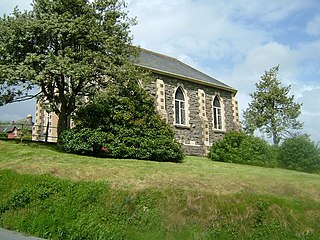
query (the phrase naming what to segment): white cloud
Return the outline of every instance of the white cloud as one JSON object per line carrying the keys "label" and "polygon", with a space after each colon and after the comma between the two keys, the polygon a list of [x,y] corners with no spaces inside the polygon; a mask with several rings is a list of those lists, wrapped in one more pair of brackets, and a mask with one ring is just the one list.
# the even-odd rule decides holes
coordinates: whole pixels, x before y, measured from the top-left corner
{"label": "white cloud", "polygon": [[273,22],[277,22],[282,20],[295,13],[300,12],[304,9],[312,7],[316,2],[311,0],[307,1],[295,0],[288,1],[288,0],[266,1],[262,1],[256,0],[254,1],[240,0],[237,1],[231,1],[234,9],[241,17],[246,18],[254,19],[255,21],[266,22],[270,23]]}
{"label": "white cloud", "polygon": [[243,60],[236,63],[233,66],[232,72],[224,76],[226,79],[230,79],[239,91],[248,93],[254,91],[254,84],[259,81],[264,72],[275,66],[280,65],[280,77],[285,84],[291,84],[294,80],[295,68],[297,64],[297,58],[294,50],[287,46],[276,42],[269,42],[269,43],[262,45],[257,46],[248,51],[246,55]]}
{"label": "white cloud", "polygon": [[312,20],[307,23],[306,31],[309,35],[318,36],[320,35],[320,15],[316,15]]}
{"label": "white cloud", "polygon": [[319,116],[320,117],[319,107],[320,105],[320,86],[314,87],[311,86],[310,88],[302,92],[298,100],[302,102],[303,102],[303,112],[306,114],[313,115],[315,114]]}
{"label": "white cloud", "polygon": [[268,69],[279,64],[281,65],[285,65],[294,66],[295,64],[295,58],[293,57],[294,53],[292,51],[288,46],[281,44],[277,42],[270,42],[266,44],[261,46],[258,46],[249,51],[245,59],[246,64],[253,66],[254,66],[254,69],[259,71]]}
{"label": "white cloud", "polygon": [[252,46],[264,43],[272,38],[268,32],[250,27],[240,22],[236,23],[232,22],[233,15],[228,5],[220,1],[216,1],[206,4],[193,1],[176,1],[170,2],[158,0],[160,1],[152,1],[145,5],[145,1],[131,1],[129,4],[129,9],[132,15],[137,14],[139,23],[133,30],[135,41],[143,47],[148,48],[168,54],[176,56],[182,53],[194,56],[207,58],[216,61],[223,58],[229,58],[234,59],[241,58]]}

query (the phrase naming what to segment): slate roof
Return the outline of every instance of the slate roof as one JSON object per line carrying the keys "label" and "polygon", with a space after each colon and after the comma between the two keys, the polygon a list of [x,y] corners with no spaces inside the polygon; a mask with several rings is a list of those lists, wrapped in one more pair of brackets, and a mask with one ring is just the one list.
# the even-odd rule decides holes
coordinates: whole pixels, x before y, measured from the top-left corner
{"label": "slate roof", "polygon": [[16,127],[17,126],[13,125],[9,124],[9,125],[0,126],[0,132],[8,133],[13,132]]}
{"label": "slate roof", "polygon": [[16,127],[19,130],[23,128],[25,129],[32,130],[33,125],[34,124],[29,122],[25,119],[21,119],[16,121],[15,121],[11,123],[4,124],[0,124],[0,132],[4,132],[6,133],[13,132]]}
{"label": "slate roof", "polygon": [[146,68],[154,72],[166,75],[173,76],[178,78],[195,82],[201,83],[205,85],[215,86],[215,87],[234,92],[237,92],[237,90],[204,73],[203,73],[196,69],[182,62],[175,58],[170,57],[165,55],[150,51],[149,50],[141,49],[140,53],[136,61],[136,65]]}
{"label": "slate roof", "polygon": [[33,123],[30,123],[27,119],[23,118],[25,119],[21,119],[14,122],[15,124],[19,125],[23,125],[29,127],[31,127],[32,129]]}

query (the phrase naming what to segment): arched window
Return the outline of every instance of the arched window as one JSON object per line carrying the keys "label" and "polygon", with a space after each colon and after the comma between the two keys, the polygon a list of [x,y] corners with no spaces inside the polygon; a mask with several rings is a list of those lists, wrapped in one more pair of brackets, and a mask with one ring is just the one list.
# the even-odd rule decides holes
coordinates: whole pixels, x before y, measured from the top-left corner
{"label": "arched window", "polygon": [[218,97],[219,96],[216,96],[213,101],[213,117],[214,129],[222,130],[222,110],[220,101]]}
{"label": "arched window", "polygon": [[179,87],[176,92],[175,95],[175,123],[181,125],[185,125],[186,123],[186,119],[185,102],[185,98],[182,89]]}

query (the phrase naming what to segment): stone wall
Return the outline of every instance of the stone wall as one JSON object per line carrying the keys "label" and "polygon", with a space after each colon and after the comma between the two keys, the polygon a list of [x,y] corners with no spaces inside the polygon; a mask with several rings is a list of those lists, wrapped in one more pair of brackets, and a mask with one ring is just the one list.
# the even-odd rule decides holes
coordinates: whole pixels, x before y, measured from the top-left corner
{"label": "stone wall", "polygon": [[[208,86],[160,75],[155,75],[157,81],[147,86],[146,89],[154,96],[157,101],[157,108],[161,116],[172,126],[176,136],[176,139],[183,144],[183,148],[187,155],[191,155],[206,156],[209,148],[213,143],[222,138],[226,131],[235,130],[239,128],[235,113],[236,106],[234,106],[235,102],[234,93]],[[178,87],[182,88],[185,95],[187,120],[184,126],[175,125],[175,115],[174,102],[175,93]],[[223,128],[219,130],[214,129],[213,120],[213,100],[215,96],[218,96],[221,101],[222,109],[222,116]]]}

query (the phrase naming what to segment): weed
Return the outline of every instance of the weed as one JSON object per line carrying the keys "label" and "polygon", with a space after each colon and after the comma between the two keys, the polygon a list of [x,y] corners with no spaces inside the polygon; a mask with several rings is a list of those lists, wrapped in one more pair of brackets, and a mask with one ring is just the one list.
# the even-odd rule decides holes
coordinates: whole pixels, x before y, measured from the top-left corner
{"label": "weed", "polygon": [[10,199],[9,198],[8,205],[11,207],[16,209],[17,208],[24,207],[32,201],[31,194],[31,190],[29,189],[23,189],[14,193]]}

